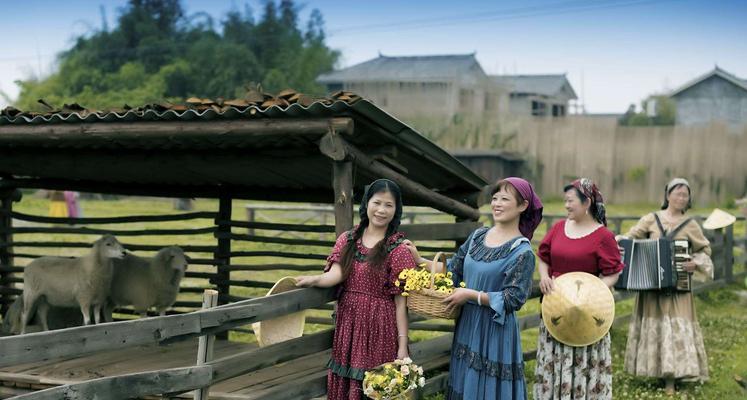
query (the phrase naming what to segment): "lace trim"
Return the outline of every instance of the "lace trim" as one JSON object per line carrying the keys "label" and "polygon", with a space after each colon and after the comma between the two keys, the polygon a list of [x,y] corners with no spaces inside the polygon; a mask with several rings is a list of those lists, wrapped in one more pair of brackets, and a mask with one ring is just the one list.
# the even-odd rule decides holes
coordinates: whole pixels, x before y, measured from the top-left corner
{"label": "lace trim", "polygon": [[476,352],[471,351],[467,345],[461,344],[457,344],[453,354],[456,358],[467,362],[469,367],[478,371],[484,371],[487,375],[498,378],[500,380],[524,380],[524,366],[523,362],[519,363],[505,364],[493,361],[486,358]]}
{"label": "lace trim", "polygon": [[342,377],[361,381],[364,379],[364,375],[367,369],[361,369],[342,365],[331,359],[328,362],[326,367],[332,371],[335,374]]}
{"label": "lace trim", "polygon": [[489,247],[484,244],[485,236],[489,229],[486,227],[475,232],[472,240],[473,242],[469,249],[469,253],[472,259],[477,261],[490,262],[506,257],[514,248],[513,244],[518,240],[523,239],[520,237],[514,238],[497,247]]}

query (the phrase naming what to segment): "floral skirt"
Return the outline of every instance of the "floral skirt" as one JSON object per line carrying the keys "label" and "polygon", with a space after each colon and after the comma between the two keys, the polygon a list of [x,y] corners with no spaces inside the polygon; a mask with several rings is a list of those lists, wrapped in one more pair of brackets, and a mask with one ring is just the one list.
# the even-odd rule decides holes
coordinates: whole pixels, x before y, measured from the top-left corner
{"label": "floral skirt", "polygon": [[633,375],[664,378],[686,378],[704,381],[708,379],[708,363],[702,333],[696,317],[691,293],[685,292],[666,294],[658,292],[640,292],[637,297],[629,330],[625,356],[625,370]]}
{"label": "floral skirt", "polygon": [[609,334],[605,335],[601,340],[588,346],[580,347],[567,346],[555,340],[548,332],[543,322],[540,321],[536,368],[535,370],[536,382],[533,389],[533,400],[541,400],[552,399],[556,400],[585,399],[593,400],[600,399],[612,399],[612,370],[611,343]]}

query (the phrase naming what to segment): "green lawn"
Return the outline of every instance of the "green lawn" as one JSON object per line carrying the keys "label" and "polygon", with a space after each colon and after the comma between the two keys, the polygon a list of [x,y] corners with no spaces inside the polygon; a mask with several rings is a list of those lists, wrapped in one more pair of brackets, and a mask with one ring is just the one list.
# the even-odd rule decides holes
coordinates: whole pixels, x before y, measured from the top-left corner
{"label": "green lawn", "polygon": [[[705,384],[686,384],[681,392],[685,399],[732,399],[747,398],[747,394],[739,389],[732,376],[737,374],[747,378],[747,305],[735,294],[740,288],[735,285],[729,288],[698,296],[696,301],[699,318],[706,338],[706,346],[709,356],[712,380]],[[118,200],[82,200],[82,208],[86,217],[170,214],[176,213],[170,200],[143,198],[125,198]],[[615,374],[615,399],[644,399],[665,397],[655,380],[634,378],[621,371],[626,333],[626,329],[614,329],[612,333]],[[172,244],[215,245],[215,239],[208,235],[164,236],[156,238],[121,237],[122,241],[128,243],[168,245]],[[196,220],[187,222],[147,223],[133,223],[122,225],[95,225],[114,229],[195,228],[212,226],[212,220]],[[234,250],[264,249],[325,254],[330,250],[325,247],[305,247],[235,242]],[[13,207],[16,211],[38,215],[47,215],[48,201],[25,192],[24,199]],[[24,234],[15,236],[15,241],[39,240],[50,241],[94,241],[96,235]],[[271,282],[283,276],[300,274],[292,271],[265,271],[261,272],[232,272],[232,279],[247,279]],[[651,204],[617,206],[609,205],[608,215],[639,215],[659,208]],[[310,216],[275,212],[263,212],[259,219],[263,221],[302,223]],[[15,252],[69,255],[81,255],[86,249],[59,250],[51,249],[15,248]],[[525,349],[536,349],[536,328],[522,332],[522,341]],[[264,294],[267,289],[233,288],[231,294],[239,296],[255,296]],[[195,203],[196,211],[217,211],[217,201],[200,199]],[[234,201],[233,220],[246,220],[245,201]],[[546,214],[564,214],[562,203],[555,201],[545,205]],[[536,299],[528,302],[519,314],[526,315],[538,312],[538,303]],[[629,313],[632,307],[632,299],[617,304],[617,316]],[[414,340],[423,340],[440,334],[420,331],[411,333]],[[254,258],[232,260],[237,264],[253,262],[278,262],[271,259]],[[203,280],[185,279],[184,286],[202,287],[207,283]],[[232,333],[231,339],[253,341],[253,334]],[[190,266],[191,271],[212,272],[213,266]],[[180,300],[199,300],[199,294],[182,294]],[[740,221],[735,228],[737,235],[744,235],[745,223]],[[527,379],[531,384],[534,362],[527,364]],[[308,324],[307,332],[319,331],[327,326]],[[696,209],[691,212],[697,215],[707,215],[711,209]],[[430,218],[433,221],[454,221],[450,216]],[[546,227],[541,224],[535,239],[541,239]],[[311,311],[314,316],[329,316],[329,311]],[[320,239],[320,234],[299,234],[300,237]],[[258,231],[262,235],[275,236],[278,232]],[[628,229],[635,221],[630,221],[623,225],[623,230]],[[209,257],[209,254],[189,254],[193,257]],[[234,229],[234,233],[246,233],[246,229]],[[311,263],[315,261],[289,261],[289,263]],[[332,241],[334,236],[329,234],[323,238]],[[26,261],[18,258],[18,265]],[[35,224],[23,223],[16,226]]]}

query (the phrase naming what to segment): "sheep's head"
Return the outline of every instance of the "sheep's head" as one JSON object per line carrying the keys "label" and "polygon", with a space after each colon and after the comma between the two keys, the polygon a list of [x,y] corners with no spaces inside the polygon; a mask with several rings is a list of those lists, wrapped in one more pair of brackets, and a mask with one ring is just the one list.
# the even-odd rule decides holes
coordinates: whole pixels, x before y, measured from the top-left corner
{"label": "sheep's head", "polygon": [[115,258],[120,259],[124,258],[126,254],[126,250],[118,240],[112,235],[107,235],[103,236],[98,240],[94,243],[94,247],[98,249],[103,251],[104,256],[108,258]]}
{"label": "sheep's head", "polygon": [[172,284],[177,284],[178,282],[184,275],[188,265],[188,259],[181,248],[177,246],[170,246],[160,250],[156,256],[156,258],[160,260],[159,264],[172,271],[173,271]]}

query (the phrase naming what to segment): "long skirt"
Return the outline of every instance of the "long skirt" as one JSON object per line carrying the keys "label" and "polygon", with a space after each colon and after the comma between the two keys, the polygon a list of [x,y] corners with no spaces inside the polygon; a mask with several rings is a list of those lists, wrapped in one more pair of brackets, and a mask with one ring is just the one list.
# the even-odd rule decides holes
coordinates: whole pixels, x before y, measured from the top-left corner
{"label": "long skirt", "polygon": [[625,357],[625,368],[628,373],[641,376],[664,378],[685,378],[705,381],[709,378],[707,358],[702,334],[696,316],[691,292],[676,292],[671,294],[660,292],[640,292],[637,296],[628,335]]}
{"label": "long skirt", "polygon": [[557,341],[549,334],[543,322],[540,321],[537,357],[535,372],[536,380],[533,390],[533,400],[541,400],[552,399],[556,400],[587,399],[591,400],[612,399],[612,370],[611,343],[609,333],[596,343],[582,347],[568,346]]}

